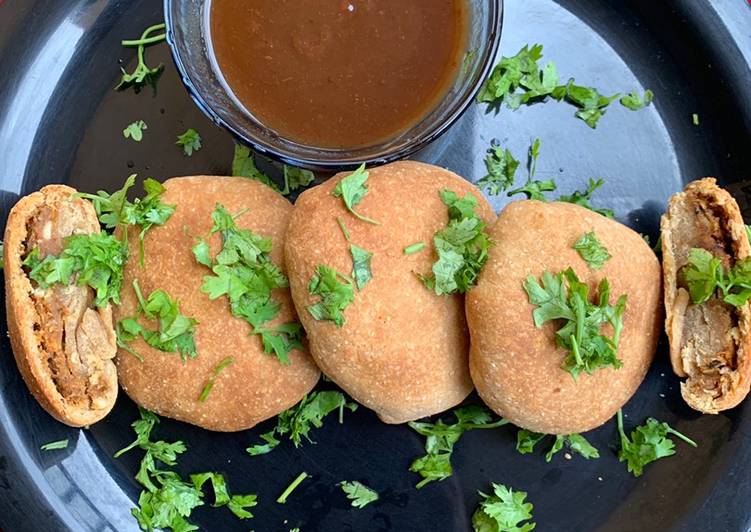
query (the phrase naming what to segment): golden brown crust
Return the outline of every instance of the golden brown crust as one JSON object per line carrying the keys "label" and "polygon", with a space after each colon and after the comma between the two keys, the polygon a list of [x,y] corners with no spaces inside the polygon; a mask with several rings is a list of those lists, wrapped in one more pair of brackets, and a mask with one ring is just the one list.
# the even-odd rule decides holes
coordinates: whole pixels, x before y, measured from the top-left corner
{"label": "golden brown crust", "polygon": [[[114,354],[114,331],[109,307],[92,311],[90,288],[76,286],[66,287],[58,286],[43,290],[34,287],[22,267],[22,260],[31,249],[26,248],[33,219],[43,210],[54,215],[46,231],[51,231],[60,242],[65,235],[99,232],[99,225],[95,211],[88,201],[70,198],[77,191],[64,185],[50,185],[21,199],[11,210],[5,231],[4,268],[8,330],[16,362],[29,389],[45,410],[58,420],[72,426],[87,426],[105,417],[114,405],[117,395],[117,378],[114,365],[110,359]],[[44,339],[51,322],[39,314],[39,304],[44,299],[57,306],[49,315],[67,323],[66,331],[81,336],[76,340],[69,338],[58,346],[45,346]],[[63,383],[53,363],[53,359],[62,360],[76,370],[68,378],[75,384],[68,389]],[[104,332],[106,340],[84,341],[84,330]],[[82,397],[74,397],[68,390],[74,387],[81,388]],[[89,355],[96,358],[96,364],[87,365]],[[54,214],[59,210],[65,211],[59,220]],[[65,305],[75,300],[75,309]]]}
{"label": "golden brown crust", "polygon": [[[360,221],[345,209],[342,198],[333,197],[331,193],[336,185],[347,173],[339,174],[323,184],[304,192],[297,201],[288,230],[285,252],[294,302],[308,334],[312,355],[325,373],[356,400],[374,411],[387,423],[400,423],[440,412],[461,402],[472,390],[467,363],[468,339],[461,295],[438,296],[424,287],[415,273],[429,273],[435,258],[432,243],[434,234],[447,224],[447,210],[438,192],[446,187],[461,195],[472,193],[479,201],[479,214],[487,220],[495,218],[492,209],[476,188],[452,172],[427,164],[405,161],[371,169],[367,183],[369,192],[357,207],[358,212],[379,221],[379,226]],[[352,242],[374,254],[371,265],[373,278],[344,311],[346,322],[341,329],[329,321],[315,321],[306,308],[319,300],[308,293],[308,284],[318,264],[324,264],[348,275],[353,269],[349,245],[337,224],[337,217],[341,218],[351,234]],[[422,241],[428,246],[419,253],[404,255],[404,247]]]}
{"label": "golden brown crust", "polygon": [[[518,426],[541,433],[568,434],[590,430],[609,420],[633,394],[641,383],[653,358],[659,336],[661,280],[659,263],[649,247],[637,233],[618,223],[579,206],[565,203],[543,203],[535,201],[519,201],[508,205],[488,231],[494,244],[476,287],[467,294],[467,317],[471,335],[470,366],[472,377],[479,395],[492,409]],[[570,267],[594,290],[601,279],[607,278],[611,286],[611,302],[624,293],[628,298],[618,357],[624,364],[620,369],[606,368],[595,370],[591,376],[583,372],[576,381],[561,366],[567,353],[555,344],[556,323],[550,321],[540,329],[535,327],[532,316],[533,308],[523,287],[524,280],[530,275],[539,278],[546,271],[557,273]],[[612,256],[602,269],[595,271],[589,268],[572,246],[581,236],[592,230]]]}
{"label": "golden brown crust", "polygon": [[[181,312],[198,320],[195,335],[198,357],[182,363],[179,354],[162,352],[150,347],[140,338],[129,345],[145,358],[143,363],[123,350],[118,351],[117,362],[121,386],[135,402],[159,414],[217,431],[234,431],[246,429],[294,405],[315,386],[320,374],[308,354],[297,350],[290,353],[292,365],[282,366],[275,356],[264,353],[259,335],[251,335],[248,323],[232,316],[227,298],[221,297],[212,301],[201,290],[202,278],[210,273],[207,268],[197,263],[191,250],[197,241],[195,237],[207,235],[212,226],[211,214],[219,202],[234,214],[248,208],[247,213],[237,218],[238,226],[273,239],[272,260],[284,270],[283,241],[292,206],[286,199],[266,186],[255,181],[239,177],[195,176],[169,179],[164,184],[166,191],[161,201],[178,207],[166,225],[150,229],[145,239],[145,269],[138,264],[137,238],[131,238],[131,259],[126,267],[121,306],[116,311],[117,320],[136,314],[136,301],[131,285],[136,277],[145,296],[160,288],[178,300]],[[296,319],[288,289],[277,289],[272,296],[282,305],[274,324]],[[230,355],[235,362],[220,373],[206,402],[197,401],[215,366]],[[219,251],[220,237],[215,234],[210,241],[213,256]]]}
{"label": "golden brown crust", "polygon": [[722,260],[725,267],[730,267],[738,261],[747,258],[751,252],[741,212],[735,200],[728,192],[717,186],[714,178],[705,178],[689,184],[684,191],[673,196],[661,223],[664,277],[665,281],[664,300],[666,311],[665,327],[670,343],[670,356],[674,371],[679,376],[688,378],[681,385],[681,393],[690,407],[705,413],[714,413],[734,407],[745,398],[751,385],[751,362],[748,355],[751,344],[749,329],[751,311],[748,304],[736,309],[715,297],[701,305],[692,305],[687,289],[681,281],[681,269],[687,264],[689,251],[693,248],[705,249]]}

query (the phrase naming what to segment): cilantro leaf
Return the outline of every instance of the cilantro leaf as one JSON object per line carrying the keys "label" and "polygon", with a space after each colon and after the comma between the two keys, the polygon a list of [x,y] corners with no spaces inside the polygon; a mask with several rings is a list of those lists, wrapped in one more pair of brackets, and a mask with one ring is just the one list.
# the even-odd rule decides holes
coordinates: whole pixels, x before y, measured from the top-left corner
{"label": "cilantro leaf", "polygon": [[200,150],[202,146],[200,134],[193,128],[188,128],[185,132],[177,136],[176,145],[182,146],[184,154],[187,156],[191,156],[194,151]]}
{"label": "cilantro leaf", "polygon": [[529,532],[535,528],[534,522],[523,523],[532,520],[533,505],[525,501],[527,496],[527,492],[515,492],[503,485],[492,483],[493,494],[489,495],[479,492],[483,499],[480,503],[472,518],[473,527],[475,532]]}
{"label": "cilantro leaf", "polygon": [[164,65],[160,63],[157,67],[151,68],[145,63],[145,48],[166,40],[166,33],[152,36],[151,34],[155,32],[165,30],[165,24],[161,23],[148,27],[142,34],[140,39],[134,40],[124,40],[121,44],[125,47],[136,47],[138,63],[135,69],[132,73],[127,73],[122,67],[122,77],[120,82],[115,88],[118,90],[125,90],[132,87],[135,93],[139,93],[144,86],[150,85],[156,91],[157,82],[164,70]]}
{"label": "cilantro leaf", "polygon": [[464,293],[475,284],[480,271],[487,260],[490,241],[485,231],[486,224],[476,213],[477,200],[470,192],[461,199],[457,194],[445,188],[440,193],[441,200],[448,208],[449,221],[446,227],[435,234],[433,241],[439,259],[432,265],[432,274],[421,277],[426,287],[439,295],[457,293]]}
{"label": "cilantro leaf", "polygon": [[593,230],[583,235],[573,246],[580,256],[592,269],[597,270],[601,269],[607,261],[611,259],[612,257],[606,248],[600,243]]}
{"label": "cilantro leaf", "polygon": [[196,490],[200,493],[203,486],[208,480],[211,484],[214,492],[215,503],[211,506],[216,507],[227,506],[230,511],[240,519],[252,518],[253,514],[247,510],[257,505],[257,497],[255,494],[241,495],[230,495],[223,474],[212,472],[190,474],[191,482]]}
{"label": "cilantro leaf", "polygon": [[571,195],[563,195],[559,197],[557,201],[566,202],[576,204],[598,213],[608,218],[613,219],[614,215],[613,211],[608,209],[601,209],[593,207],[590,203],[593,193],[604,185],[605,183],[604,179],[595,180],[590,177],[587,188],[584,192],[576,191]]}
{"label": "cilantro leaf", "polygon": [[377,225],[380,223],[359,213],[353,209],[364,199],[368,192],[366,184],[369,174],[365,167],[364,163],[352,173],[346,176],[338,182],[331,194],[335,197],[341,197],[347,209],[358,218],[366,222]]}
{"label": "cilantro leaf", "polygon": [[309,170],[296,167],[285,164],[283,170],[285,188],[280,192],[284,195],[289,195],[291,192],[308,185],[315,180],[315,174]]}
{"label": "cilantro leaf", "polygon": [[120,304],[120,294],[123,278],[123,269],[128,257],[128,248],[122,241],[104,232],[81,235],[71,235],[64,240],[64,248],[58,257],[49,254],[41,260],[39,248],[35,248],[25,257],[23,264],[27,269],[29,278],[45,289],[56,284],[69,285],[74,282],[80,286],[90,286],[95,292],[94,304],[98,307],[103,307],[111,301],[116,304]]}
{"label": "cilantro leaf", "polygon": [[123,131],[123,135],[126,139],[130,138],[136,142],[140,142],[143,138],[143,131],[149,128],[143,120],[138,120],[128,125]]}
{"label": "cilantro leaf", "polygon": [[369,504],[378,500],[379,496],[376,491],[357,481],[341,481],[338,484],[351,502],[352,507],[362,508]]}
{"label": "cilantro leaf", "polygon": [[619,461],[627,463],[628,471],[632,473],[637,477],[643,473],[644,466],[659,459],[675,454],[675,443],[667,436],[672,435],[677,437],[692,446],[697,447],[695,442],[681,433],[673,429],[666,423],[660,422],[653,418],[648,418],[644,424],[635,428],[631,433],[630,440],[624,432],[622,409],[617,412],[617,422],[620,439]]}
{"label": "cilantro leaf", "polygon": [[681,270],[683,279],[688,287],[691,298],[693,304],[701,304],[706,302],[714,296],[719,290],[722,296],[723,301],[736,307],[746,304],[751,297],[751,260],[747,259],[739,261],[731,268],[726,270],[723,265],[721,260],[705,249],[692,248],[689,252],[687,265]]}
{"label": "cilantro leaf", "polygon": [[[563,449],[564,445],[568,446],[570,450],[582,456],[587,459],[594,458],[599,458],[599,451],[594,447],[580,434],[572,434],[568,435],[556,435],[553,444],[545,456],[546,462],[550,462],[555,454]],[[534,452],[535,445],[550,435],[528,431],[525,429],[520,429],[517,434],[517,442],[516,449],[521,454],[526,454]]]}
{"label": "cilantro leaf", "polygon": [[198,401],[201,402],[205,402],[214,386],[216,379],[223,369],[230,366],[234,363],[234,357],[228,356],[221,361],[215,366],[200,395]]}
{"label": "cilantro leaf", "polygon": [[[528,277],[524,284],[530,303],[536,307],[533,312],[534,325],[539,328],[549,320],[564,320],[556,333],[556,343],[569,352],[563,363],[562,368],[570,373],[576,379],[583,370],[590,375],[594,370],[604,367],[611,366],[617,369],[623,365],[617,357],[617,350],[622,329],[627,297],[623,294],[613,307],[609,304],[610,288],[607,279],[602,280],[598,288],[598,303],[589,302],[589,285],[580,281],[573,270],[570,268],[556,275],[544,271],[541,284],[532,276]],[[599,328],[606,323],[610,323],[614,330],[612,339],[602,335]]]}
{"label": "cilantro leaf", "polygon": [[589,126],[593,129],[595,129],[599,120],[605,113],[608,106],[621,95],[619,93],[609,96],[605,96],[599,93],[597,89],[576,84],[572,77],[566,85],[557,87],[552,94],[553,98],[559,100],[564,100],[580,108],[575,114],[576,117],[581,119]]}
{"label": "cilantro leaf", "polygon": [[512,190],[508,192],[508,197],[518,194],[525,194],[529,200],[546,201],[548,200],[544,194],[546,192],[551,192],[556,190],[557,186],[555,182],[551,180],[544,181],[534,180],[530,180],[523,186]]}
{"label": "cilantro leaf", "polygon": [[473,405],[455,409],[453,413],[457,420],[455,424],[447,425],[440,418],[436,423],[422,422],[409,422],[408,424],[413,430],[426,437],[425,451],[427,455],[417,458],[411,465],[409,470],[422,476],[423,480],[416,485],[418,489],[433,481],[440,481],[451,476],[453,471],[450,461],[454,446],[465,432],[476,429],[490,429],[506,425],[508,421],[501,419],[494,421],[491,413],[484,407]]}
{"label": "cilantro leaf", "polygon": [[371,262],[373,254],[351,243],[350,250],[353,261],[353,267],[352,278],[354,279],[359,291],[362,291],[366,284],[372,279]]}
{"label": "cilantro leaf", "polygon": [[249,230],[239,228],[231,214],[218,203],[211,217],[214,223],[210,233],[220,233],[222,240],[222,250],[212,260],[207,242],[201,239],[192,249],[197,262],[211,269],[213,275],[205,275],[201,289],[212,300],[224,296],[228,298],[233,316],[245,320],[252,328],[252,333],[259,335],[265,352],[276,356],[281,364],[290,364],[289,353],[295,349],[301,349],[303,330],[298,322],[290,322],[272,326],[267,324],[279,314],[280,304],[271,296],[274,289],[288,287],[288,280],[279,267],[273,263],[269,254],[272,248],[272,239],[262,237]]}
{"label": "cilantro leaf", "polygon": [[41,446],[40,450],[44,451],[59,450],[65,449],[68,447],[69,441],[67,438],[56,441],[47,443]]}
{"label": "cilantro leaf", "polygon": [[234,155],[232,165],[232,175],[237,176],[244,177],[256,180],[268,186],[274,190],[280,192],[279,187],[271,179],[271,178],[259,170],[256,165],[254,157],[249,148],[235,143]]}
{"label": "cilantro leaf", "polygon": [[644,108],[648,106],[652,103],[654,96],[653,92],[650,90],[645,90],[643,98],[635,91],[633,91],[629,94],[624,96],[620,99],[620,103],[625,107],[633,111],[636,111]]}
{"label": "cilantro leaf", "polygon": [[307,395],[295,406],[279,414],[277,418],[277,425],[272,431],[262,434],[261,438],[267,443],[249,447],[246,451],[252,456],[266,454],[275,448],[280,442],[275,436],[288,434],[296,448],[302,444],[303,437],[312,444],[309,434],[312,428],[320,428],[323,424],[323,418],[335,411],[339,410],[339,422],[343,423],[343,414],[345,407],[353,412],[358,408],[355,403],[348,402],[343,393],[336,391],[315,391]]}
{"label": "cilantro leaf", "polygon": [[497,140],[493,139],[487,153],[485,160],[485,165],[488,173],[477,183],[478,188],[485,190],[491,195],[497,195],[511,187],[514,182],[516,172],[520,163],[513,156],[510,150],[502,148]]}
{"label": "cilantro leaf", "polygon": [[345,322],[344,311],[348,305],[354,301],[354,291],[353,280],[343,275],[332,268],[324,265],[319,265],[308,286],[309,293],[314,296],[319,296],[320,300],[316,303],[307,307],[308,312],[318,321],[325,320],[333,321],[337,327],[342,327]]}

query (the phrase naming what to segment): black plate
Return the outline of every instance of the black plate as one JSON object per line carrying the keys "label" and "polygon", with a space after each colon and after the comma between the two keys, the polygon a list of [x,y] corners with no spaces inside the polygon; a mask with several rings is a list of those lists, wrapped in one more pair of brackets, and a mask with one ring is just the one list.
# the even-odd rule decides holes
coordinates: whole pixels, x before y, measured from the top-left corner
{"label": "black plate", "polygon": [[[679,443],[677,456],[650,465],[642,478],[633,479],[612,451],[616,436],[613,422],[593,432],[590,439],[602,450],[600,460],[557,457],[547,465],[540,454],[521,456],[515,453],[513,428],[467,433],[457,447],[452,478],[416,491],[417,477],[406,470],[422,449],[422,439],[405,426],[385,426],[363,408],[341,425],[330,422],[313,434],[318,443],[296,450],[286,443],[268,456],[251,458],[242,451],[273,423],[235,434],[214,434],[164,419],[158,429],[160,437],[185,440],[190,448],[179,464],[183,473],[215,469],[226,473],[233,491],[259,493],[255,519],[239,523],[226,509],[199,508],[192,520],[207,530],[287,530],[298,525],[303,531],[467,531],[479,490],[496,481],[529,492],[539,530],[748,530],[750,519],[751,422],[747,406],[716,416],[700,416],[683,405],[663,347],[648,377],[626,409],[629,425],[654,415],[701,442],[698,450]],[[512,54],[524,43],[541,42],[561,71],[607,92],[652,87],[657,104],[636,114],[614,105],[594,132],[573,117],[571,107],[550,103],[494,117],[475,105],[450,133],[419,156],[475,180],[483,175],[482,157],[490,138],[497,137],[521,154],[534,135],[544,141],[538,175],[556,176],[565,192],[581,186],[589,176],[608,179],[598,203],[615,209],[619,219],[654,237],[667,197],[690,179],[714,174],[748,207],[751,125],[751,31],[751,10],[744,0],[509,0],[502,49]],[[6,0],[0,3],[0,177],[3,219],[18,197],[51,182],[65,182],[84,190],[115,189],[130,172],[162,179],[179,174],[228,173],[233,150],[231,137],[211,125],[187,98],[164,45],[148,50],[149,59],[168,64],[157,95],[114,92],[120,58],[132,65],[133,55],[118,44],[162,18],[160,3],[153,0]],[[5,530],[137,530],[129,511],[140,490],[134,480],[138,457],[135,453],[116,460],[111,455],[133,438],[129,425],[138,415],[135,407],[123,394],[110,417],[88,430],[72,430],[52,420],[31,398],[15,366],[7,340],[3,334],[0,363],[0,527]],[[358,479],[381,491],[382,501],[360,510],[351,509],[334,483],[344,479]],[[173,139],[189,126],[201,131],[205,147],[191,158],[184,157]],[[315,476],[298,489],[285,506],[273,502],[282,490],[303,469]],[[138,118],[150,125],[140,145],[122,137],[122,128]],[[65,451],[39,452],[41,443],[68,437],[73,444]],[[701,126],[692,125],[692,113],[699,114]]]}

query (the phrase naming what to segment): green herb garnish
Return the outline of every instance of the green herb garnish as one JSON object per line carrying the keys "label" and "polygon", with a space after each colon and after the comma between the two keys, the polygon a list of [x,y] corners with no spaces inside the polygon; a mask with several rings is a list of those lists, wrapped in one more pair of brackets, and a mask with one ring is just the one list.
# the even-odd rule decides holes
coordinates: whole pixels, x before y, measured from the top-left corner
{"label": "green herb garnish", "polygon": [[304,169],[284,164],[283,173],[285,186],[281,192],[283,195],[287,195],[300,188],[307,186],[315,180],[315,174],[309,170]]}
{"label": "green herb garnish", "polygon": [[492,483],[493,494],[489,495],[479,492],[483,499],[472,517],[472,524],[475,532],[528,532],[534,529],[536,525],[532,522],[523,523],[532,520],[533,505],[525,501],[528,493],[520,491],[515,492],[503,485]]}
{"label": "green herb garnish", "polygon": [[741,260],[728,270],[724,268],[721,260],[708,251],[703,249],[694,248],[689,251],[688,263],[682,270],[682,275],[688,287],[692,302],[696,305],[705,303],[719,291],[724,302],[737,307],[746,304],[751,296],[751,259]]}
{"label": "green herb garnish", "polygon": [[606,217],[612,219],[614,218],[613,210],[596,208],[591,204],[591,200],[593,193],[605,184],[604,178],[596,180],[589,178],[588,187],[584,192],[576,191],[570,195],[563,195],[559,197],[557,201],[565,202],[575,204],[581,206]]}
{"label": "green herb garnish", "polygon": [[274,190],[280,192],[279,187],[271,179],[271,178],[259,170],[256,165],[254,157],[249,148],[235,144],[232,166],[232,175],[256,180],[268,186]]}
{"label": "green herb garnish", "polygon": [[309,434],[312,428],[320,428],[323,424],[323,418],[335,411],[339,410],[339,422],[343,423],[343,413],[345,408],[354,412],[357,408],[356,404],[347,401],[343,393],[336,391],[316,391],[307,395],[295,406],[279,414],[277,418],[277,426],[271,431],[260,436],[266,443],[253,446],[245,450],[252,456],[266,454],[275,448],[280,442],[275,436],[288,434],[296,448],[302,444],[303,438],[312,443]]}
{"label": "green herb garnish", "polygon": [[4,245],[3,241],[0,241],[0,270],[4,270]]}
{"label": "green herb garnish", "polygon": [[77,285],[91,287],[95,292],[94,304],[98,307],[103,307],[111,301],[116,304],[120,304],[120,294],[123,278],[123,269],[128,257],[128,248],[122,241],[107,233],[103,232],[83,235],[71,235],[64,240],[64,248],[59,256],[48,255],[41,260],[39,248],[35,248],[25,257],[23,264],[28,270],[28,277],[44,289],[56,284],[70,285],[73,281]]}
{"label": "green herb garnish", "polygon": [[350,278],[325,265],[318,265],[315,275],[311,278],[308,288],[310,295],[319,296],[320,300],[316,303],[307,307],[308,312],[317,320],[326,320],[333,321],[337,327],[342,327],[345,322],[344,311],[348,305],[354,301],[354,281]]}
{"label": "green herb garnish", "polygon": [[344,236],[346,241],[349,242],[351,241],[351,237],[350,233],[344,223],[341,219],[340,217],[336,217],[337,224],[338,224]]}
{"label": "green herb garnish", "polygon": [[442,481],[452,475],[451,457],[454,446],[465,432],[476,429],[489,429],[499,427],[509,422],[503,419],[492,421],[492,416],[486,408],[479,406],[473,405],[455,409],[453,413],[457,420],[454,424],[448,425],[439,419],[436,423],[420,422],[408,422],[409,426],[418,433],[427,437],[425,447],[426,454],[412,462],[409,470],[424,477],[416,486],[418,489],[433,481]]}
{"label": "green herb garnish", "polygon": [[180,313],[177,300],[171,298],[168,293],[162,290],[157,290],[151,293],[148,298],[144,299],[137,281],[133,280],[133,287],[139,303],[138,307],[139,313],[149,319],[158,321],[158,330],[151,330],[144,327],[139,323],[137,317],[130,317],[119,321],[117,325],[117,332],[118,344],[132,342],[139,334],[149,346],[164,352],[178,352],[183,362],[190,358],[195,358],[197,354],[194,337],[197,320]]}
{"label": "green herb garnish", "polygon": [[515,175],[520,163],[513,156],[510,150],[502,148],[497,140],[493,139],[489,148],[485,159],[485,163],[487,174],[476,183],[479,189],[486,190],[489,195],[497,195],[514,185]]}
{"label": "green herb garnish", "polygon": [[362,291],[366,284],[372,279],[371,264],[373,253],[370,252],[351,243],[350,250],[353,261],[353,267],[352,278],[354,279],[359,291]]}
{"label": "green herb garnish", "polygon": [[[553,444],[545,456],[546,462],[550,462],[555,454],[564,448],[564,443],[572,451],[582,456],[587,459],[595,458],[599,458],[599,451],[593,446],[581,434],[571,434],[569,435],[556,435]],[[525,429],[520,429],[517,434],[517,441],[516,450],[521,454],[525,454],[532,453],[537,443],[538,443],[550,435],[528,431]]]}
{"label": "green herb garnish", "polygon": [[553,98],[560,101],[564,100],[580,108],[574,115],[582,120],[593,129],[595,129],[600,119],[605,113],[609,105],[621,95],[618,93],[608,96],[603,95],[595,88],[577,85],[572,77],[566,85],[559,86],[550,94]]}
{"label": "green herb garnish", "polygon": [[675,444],[667,435],[675,436],[692,446],[697,447],[695,442],[681,433],[673,429],[666,422],[660,422],[653,418],[648,418],[645,424],[637,427],[632,431],[630,440],[624,432],[622,409],[617,412],[617,422],[620,439],[619,461],[627,463],[628,471],[637,477],[642,474],[644,466],[659,459],[675,454]]}
{"label": "green herb garnish", "polygon": [[409,246],[405,247],[403,251],[405,255],[409,255],[417,253],[423,250],[426,246],[427,245],[423,242],[418,242]]}
{"label": "green herb garnish", "polygon": [[487,260],[490,241],[485,231],[485,222],[476,214],[477,200],[471,193],[467,193],[463,198],[459,198],[453,191],[445,189],[440,192],[441,201],[448,207],[449,222],[446,227],[435,234],[433,241],[439,259],[432,265],[432,274],[420,277],[426,287],[439,295],[457,293],[464,293],[475,284],[480,271]]}
{"label": "green herb garnish", "polygon": [[279,504],[285,504],[290,494],[309,476],[306,472],[301,472],[277,499],[276,502]]}
{"label": "green herb garnish", "polygon": [[156,93],[157,82],[164,70],[164,65],[160,64],[154,68],[150,68],[145,62],[145,48],[166,40],[166,33],[156,35],[152,35],[152,33],[165,30],[165,24],[161,23],[147,28],[142,34],[140,39],[134,40],[123,40],[121,44],[125,47],[137,47],[137,55],[138,63],[135,69],[132,73],[127,73],[122,67],[122,77],[120,82],[116,87],[117,90],[125,90],[132,87],[137,94],[145,86],[150,84]]}
{"label": "green herb garnish", "polygon": [[222,370],[234,363],[234,357],[228,356],[218,363],[212,371],[211,375],[203,388],[198,400],[200,402],[205,402],[213,388],[215,383],[216,379]]}
{"label": "green herb garnish", "polygon": [[620,103],[624,106],[633,111],[636,111],[644,108],[648,106],[652,103],[654,96],[653,91],[649,90],[645,90],[643,97],[643,99],[635,90],[620,99]]}
{"label": "green herb garnish", "polygon": [[62,439],[57,441],[46,443],[39,448],[43,451],[59,450],[66,449],[69,443],[69,439],[65,438],[67,439]]}
{"label": "green herb garnish", "polygon": [[573,246],[580,256],[592,269],[597,270],[601,269],[607,261],[613,258],[608,251],[601,243],[593,231],[583,234]]}
{"label": "green herb garnish", "polygon": [[350,501],[352,506],[358,508],[362,508],[369,504],[378,500],[379,496],[376,491],[357,481],[343,481],[338,483],[342,490]]}
{"label": "green herb garnish", "polygon": [[693,113],[692,116],[692,122],[694,126],[699,126],[700,124],[700,118],[698,114],[697,113]]}
{"label": "green herb garnish", "polygon": [[[627,299],[626,295],[622,295],[614,306],[610,306],[610,287],[607,279],[603,279],[598,286],[598,299],[596,303],[589,302],[589,285],[580,281],[571,268],[555,275],[549,272],[543,273],[541,285],[533,276],[529,276],[523,284],[528,295],[530,303],[536,306],[533,312],[534,325],[539,328],[550,320],[560,320],[561,325],[556,332],[556,343],[569,353],[563,363],[562,368],[570,373],[576,379],[583,370],[590,375],[596,369],[609,366],[618,369],[623,365],[617,357],[617,350],[623,325],[623,320]],[[614,328],[613,338],[608,338],[600,333],[601,326],[609,322]]]}
{"label": "green herb garnish", "polygon": [[352,173],[346,176],[337,184],[332,193],[333,197],[341,197],[347,209],[358,218],[366,222],[377,225],[380,223],[359,213],[353,209],[361,202],[368,192],[368,187],[365,185],[369,174],[365,167],[364,163]]}
{"label": "green herb garnish", "polygon": [[123,131],[123,135],[126,139],[130,138],[136,142],[140,142],[143,137],[143,131],[149,128],[143,120],[138,120],[128,125]]}
{"label": "green herb garnish", "polygon": [[225,506],[237,517],[241,519],[253,518],[253,514],[248,509],[257,505],[257,497],[255,494],[241,495],[230,495],[223,475],[215,472],[204,472],[206,473],[191,474],[190,478],[193,485],[199,492],[207,481],[211,483],[214,493],[214,500],[213,507],[220,507]]}
{"label": "green herb garnish", "polygon": [[200,134],[192,128],[188,128],[183,134],[177,136],[176,145],[182,146],[184,154],[187,156],[191,156],[194,151],[200,150],[202,146]]}
{"label": "green herb garnish", "polygon": [[271,259],[272,240],[258,235],[249,230],[239,228],[231,214],[219,203],[212,214],[213,226],[210,233],[220,233],[222,240],[222,249],[213,259],[210,255],[208,243],[201,238],[193,249],[196,261],[211,269],[213,275],[204,276],[201,290],[213,300],[225,295],[228,299],[233,316],[243,319],[251,325],[253,334],[260,335],[265,353],[275,354],[282,364],[290,364],[289,353],[293,350],[302,348],[301,342],[303,333],[301,325],[296,321],[273,326],[266,325],[279,314],[280,304],[271,296],[274,289],[288,287],[288,280],[281,270]]}

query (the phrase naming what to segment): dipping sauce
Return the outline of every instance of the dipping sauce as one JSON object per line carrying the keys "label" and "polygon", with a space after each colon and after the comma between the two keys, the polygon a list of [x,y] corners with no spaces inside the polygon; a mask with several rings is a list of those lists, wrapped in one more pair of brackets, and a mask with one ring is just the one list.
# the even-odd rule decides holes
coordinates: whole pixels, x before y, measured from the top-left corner
{"label": "dipping sauce", "polygon": [[466,50],[467,34],[467,0],[212,0],[210,8],[210,40],[219,68],[231,90],[250,114],[283,137],[305,145],[326,148],[356,148],[392,138],[416,123],[435,107],[454,81]]}

